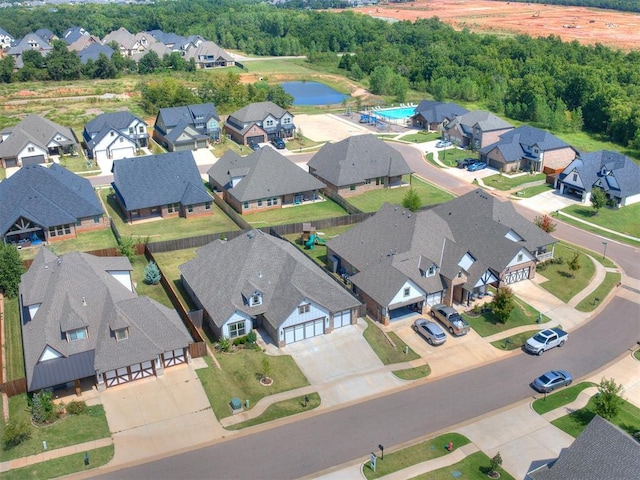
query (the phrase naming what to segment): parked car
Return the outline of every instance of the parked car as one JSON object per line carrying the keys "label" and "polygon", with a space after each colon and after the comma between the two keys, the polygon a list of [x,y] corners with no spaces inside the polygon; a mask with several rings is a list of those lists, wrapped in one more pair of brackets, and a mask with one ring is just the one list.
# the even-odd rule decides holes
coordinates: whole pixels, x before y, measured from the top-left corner
{"label": "parked car", "polygon": [[469,171],[474,171],[481,170],[487,167],[487,164],[484,162],[475,162],[466,169]]}
{"label": "parked car", "polygon": [[250,149],[254,151],[259,150],[261,148],[259,144],[254,142],[250,142],[249,145]]}
{"label": "parked car", "polygon": [[429,344],[434,345],[439,345],[443,344],[446,340],[446,335],[442,329],[437,323],[421,318],[420,318],[415,321],[413,325],[413,329],[425,338]]}
{"label": "parked car", "polygon": [[525,342],[524,347],[525,351],[539,356],[543,354],[545,351],[555,347],[562,347],[568,338],[568,333],[559,328],[555,328],[551,329],[546,329],[539,332]]}
{"label": "parked car", "polygon": [[439,320],[448,330],[451,335],[461,336],[467,334],[470,329],[470,325],[464,320],[454,308],[441,304],[436,304],[431,307],[431,315]]}
{"label": "parked car", "polygon": [[572,382],[572,376],[568,372],[561,370],[556,370],[552,371],[549,371],[538,377],[531,384],[534,389],[541,393],[550,393],[555,389],[564,386],[569,386]]}
{"label": "parked car", "polygon": [[271,139],[271,144],[277,149],[285,149],[285,143],[282,138],[277,137],[272,140]]}
{"label": "parked car", "polygon": [[452,146],[453,144],[451,141],[441,140],[436,143],[436,148],[443,148]]}
{"label": "parked car", "polygon": [[458,160],[457,163],[457,168],[463,169],[468,167],[474,163],[478,161],[476,160],[478,159],[470,158],[469,157],[462,160]]}

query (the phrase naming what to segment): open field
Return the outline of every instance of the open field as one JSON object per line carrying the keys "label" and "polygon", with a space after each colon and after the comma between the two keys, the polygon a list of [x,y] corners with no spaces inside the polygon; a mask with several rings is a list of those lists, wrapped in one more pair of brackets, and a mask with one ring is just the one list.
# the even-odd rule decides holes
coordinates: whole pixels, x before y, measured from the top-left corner
{"label": "open field", "polygon": [[640,15],[617,11],[582,7],[546,5],[542,4],[501,2],[485,0],[417,0],[419,1],[397,4],[379,5],[356,10],[361,13],[380,18],[413,21],[417,19],[435,17],[459,30],[466,29],[478,33],[509,34],[526,34],[536,37],[558,36],[565,41],[576,40],[583,44],[599,44],[628,50],[640,47],[640,31],[638,27]]}

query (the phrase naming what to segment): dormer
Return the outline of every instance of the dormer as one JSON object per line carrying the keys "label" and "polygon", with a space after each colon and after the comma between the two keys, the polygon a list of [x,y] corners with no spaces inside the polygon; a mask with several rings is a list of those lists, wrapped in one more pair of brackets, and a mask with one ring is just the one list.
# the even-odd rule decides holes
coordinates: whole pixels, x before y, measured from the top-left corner
{"label": "dormer", "polygon": [[[254,307],[259,306],[263,304],[263,292],[257,287],[250,282],[246,282],[241,292],[245,303],[250,307]],[[262,273],[258,271],[258,277],[262,279]]]}
{"label": "dormer", "polygon": [[[462,269],[466,271],[469,271],[470,266],[477,260],[468,252],[463,255],[463,256],[457,265]],[[461,277],[461,274],[459,272],[458,277]]]}
{"label": "dormer", "polygon": [[256,290],[249,296],[248,301],[248,303],[250,307],[252,307],[262,305],[263,301],[262,292]]}
{"label": "dormer", "polygon": [[512,229],[511,229],[505,234],[505,238],[506,238],[514,242],[520,242],[525,240],[516,232]]}
{"label": "dormer", "polygon": [[237,186],[240,182],[249,172],[249,168],[235,168],[228,171],[229,178],[229,182],[232,188]]}
{"label": "dormer", "polygon": [[433,262],[421,255],[418,266],[420,273],[421,277],[430,277],[436,274],[438,270],[438,266]]}

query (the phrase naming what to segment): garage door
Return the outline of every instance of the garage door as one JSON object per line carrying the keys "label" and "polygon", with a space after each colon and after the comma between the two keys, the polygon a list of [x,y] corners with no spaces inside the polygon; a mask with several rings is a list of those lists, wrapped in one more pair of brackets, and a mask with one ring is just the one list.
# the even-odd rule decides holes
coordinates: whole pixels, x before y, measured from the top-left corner
{"label": "garage door", "polygon": [[323,334],[324,319],[320,318],[303,323],[284,328],[285,339],[285,343],[288,344],[292,343]]}
{"label": "garage door", "polygon": [[497,160],[493,159],[488,159],[488,166],[499,170],[500,168],[504,166],[504,164]]}
{"label": "garage door", "polygon": [[193,150],[194,143],[191,141],[183,143],[178,144],[177,142],[174,146],[174,151],[188,151]]}
{"label": "garage door", "polygon": [[127,158],[131,158],[136,156],[133,147],[129,147],[127,148],[117,149],[113,149],[111,150],[112,154],[112,160],[115,160]]}
{"label": "garage door", "polygon": [[5,159],[5,165],[7,168],[12,167],[16,167],[17,165],[17,159],[13,158],[14,159]]}
{"label": "garage door", "polygon": [[264,141],[264,136],[262,135],[259,136],[247,137],[247,144],[249,145],[252,143],[256,143],[256,144],[265,142]]}
{"label": "garage door", "polygon": [[509,284],[525,280],[529,278],[530,269],[531,268],[528,267],[514,271],[509,272],[505,277],[504,282],[505,284]]}
{"label": "garage door", "polygon": [[140,364],[133,365],[130,367],[131,373],[131,379],[135,380],[151,376],[154,374],[152,362],[148,361]]}
{"label": "garage door", "polygon": [[437,304],[442,303],[442,292],[438,292],[436,293],[428,294],[426,298],[426,302],[425,302],[427,306],[431,306]]}
{"label": "garage door", "polygon": [[196,143],[196,149],[199,148],[207,148],[207,140],[205,139],[201,139],[203,140],[197,140]]}
{"label": "garage door", "polygon": [[40,164],[45,163],[45,159],[44,155],[35,155],[37,156],[23,157],[22,162],[23,166],[35,164]]}
{"label": "garage door", "polygon": [[339,312],[334,315],[334,329],[343,327],[351,324],[351,314],[350,310],[344,310],[346,311]]}
{"label": "garage door", "polygon": [[112,370],[105,373],[106,383],[107,387],[109,387],[125,383],[131,380],[128,369],[125,366],[124,368],[120,368],[116,370]]}
{"label": "garage door", "polygon": [[163,355],[164,362],[164,366],[167,367],[183,363],[185,363],[186,360],[184,352],[184,349],[177,349],[172,351],[166,352]]}

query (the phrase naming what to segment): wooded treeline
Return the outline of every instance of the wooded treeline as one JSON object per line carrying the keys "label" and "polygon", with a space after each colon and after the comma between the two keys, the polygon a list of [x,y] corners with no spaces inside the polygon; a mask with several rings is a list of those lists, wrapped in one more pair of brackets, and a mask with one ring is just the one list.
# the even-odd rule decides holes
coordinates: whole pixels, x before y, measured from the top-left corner
{"label": "wooded treeline", "polygon": [[[584,46],[575,41],[566,43],[555,37],[536,39],[522,35],[506,37],[459,32],[435,19],[390,23],[350,11],[341,13],[280,8],[245,0],[178,0],[154,5],[94,5],[60,6],[55,12],[45,8],[26,11],[18,8],[4,9],[0,25],[15,36],[40,28],[48,28],[59,34],[82,19],[82,26],[93,34],[101,36],[122,26],[133,32],[157,29],[182,35],[199,34],[225,47],[261,55],[290,55],[307,54],[310,62],[333,62],[343,68],[347,77],[368,82],[373,93],[395,96],[401,102],[409,88],[432,95],[437,99],[470,102],[523,121],[530,121],[552,129],[580,129],[603,134],[622,145],[640,149],[640,52],[617,51],[600,45]],[[335,53],[348,53],[340,58]]]}

